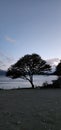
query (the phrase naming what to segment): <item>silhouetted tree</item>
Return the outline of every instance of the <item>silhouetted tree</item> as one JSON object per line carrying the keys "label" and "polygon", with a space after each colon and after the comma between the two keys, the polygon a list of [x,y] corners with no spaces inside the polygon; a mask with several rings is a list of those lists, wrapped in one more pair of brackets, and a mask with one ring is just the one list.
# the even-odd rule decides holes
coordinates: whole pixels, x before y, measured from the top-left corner
{"label": "silhouetted tree", "polygon": [[56,75],[61,76],[61,60],[60,63],[57,65],[55,73]]}
{"label": "silhouetted tree", "polygon": [[39,74],[44,71],[47,70],[51,69],[49,68],[51,67],[47,64],[46,63],[45,61],[41,59],[41,58],[38,54],[34,54],[30,55],[28,54],[18,60],[16,63],[9,68],[6,74],[6,76],[8,76],[12,78],[22,78],[27,80],[31,83],[32,87],[33,88],[34,88],[33,79],[33,75],[35,74]]}

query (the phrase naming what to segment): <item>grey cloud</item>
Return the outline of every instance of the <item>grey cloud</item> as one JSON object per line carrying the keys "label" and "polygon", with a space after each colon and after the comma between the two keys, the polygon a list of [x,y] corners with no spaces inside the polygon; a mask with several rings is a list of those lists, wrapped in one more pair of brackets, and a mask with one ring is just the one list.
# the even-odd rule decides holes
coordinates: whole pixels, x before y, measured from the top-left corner
{"label": "grey cloud", "polygon": [[16,43],[16,40],[8,36],[5,36],[5,40],[11,43]]}
{"label": "grey cloud", "polygon": [[59,65],[57,64],[61,61],[60,60],[59,58],[51,58],[53,59],[48,59],[47,62],[51,65]]}
{"label": "grey cloud", "polygon": [[15,61],[13,57],[9,57],[4,54],[4,53],[0,51],[0,70],[2,68],[3,69],[7,69],[10,65],[14,63],[14,61]]}
{"label": "grey cloud", "polygon": [[[0,56],[4,58],[9,62],[13,62],[14,60],[14,58],[6,56],[6,55],[1,52],[0,51]],[[2,62],[2,61],[1,60],[1,62]]]}

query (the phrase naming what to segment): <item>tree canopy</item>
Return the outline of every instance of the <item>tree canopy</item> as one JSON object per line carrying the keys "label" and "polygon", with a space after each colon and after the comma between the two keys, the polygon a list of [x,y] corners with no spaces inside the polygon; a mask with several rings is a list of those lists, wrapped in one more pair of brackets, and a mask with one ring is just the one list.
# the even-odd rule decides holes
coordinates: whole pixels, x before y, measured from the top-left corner
{"label": "tree canopy", "polygon": [[56,75],[61,76],[61,60],[60,63],[57,65],[55,73]]}
{"label": "tree canopy", "polygon": [[41,72],[43,72],[47,70],[50,70],[50,65],[47,64],[45,60],[41,59],[41,57],[37,54],[30,54],[32,55],[28,54],[26,55],[21,58],[13,65],[9,68],[8,69],[6,75],[7,76],[11,77],[12,78],[22,78],[28,80],[31,84],[32,88],[34,88],[33,79],[33,75],[36,74],[41,74]]}

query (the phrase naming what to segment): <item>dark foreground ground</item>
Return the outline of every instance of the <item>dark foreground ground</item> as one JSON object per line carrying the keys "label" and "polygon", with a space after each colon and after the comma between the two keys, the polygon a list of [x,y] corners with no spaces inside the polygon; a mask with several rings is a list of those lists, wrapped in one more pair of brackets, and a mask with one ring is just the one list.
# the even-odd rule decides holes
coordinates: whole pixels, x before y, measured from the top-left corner
{"label": "dark foreground ground", "polygon": [[33,89],[35,90],[29,89],[23,89],[19,90],[0,90],[0,130],[61,130],[61,89]]}

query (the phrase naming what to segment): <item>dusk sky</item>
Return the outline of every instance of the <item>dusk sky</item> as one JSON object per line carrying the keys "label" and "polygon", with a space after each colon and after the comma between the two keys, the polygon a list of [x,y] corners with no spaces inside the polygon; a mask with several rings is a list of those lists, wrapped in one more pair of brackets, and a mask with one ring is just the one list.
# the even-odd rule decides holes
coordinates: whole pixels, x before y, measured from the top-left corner
{"label": "dusk sky", "polygon": [[15,63],[18,59],[26,54],[37,53],[45,60],[46,59],[58,58],[61,59],[61,0],[0,0],[0,68],[3,69],[7,69],[11,64]]}

